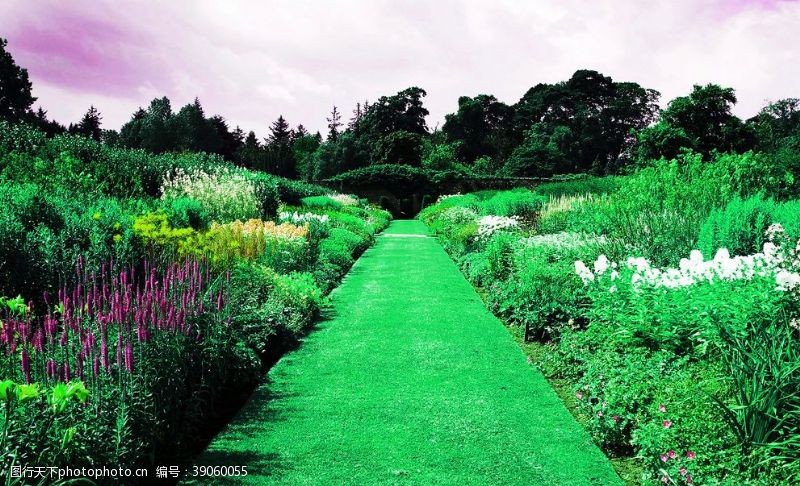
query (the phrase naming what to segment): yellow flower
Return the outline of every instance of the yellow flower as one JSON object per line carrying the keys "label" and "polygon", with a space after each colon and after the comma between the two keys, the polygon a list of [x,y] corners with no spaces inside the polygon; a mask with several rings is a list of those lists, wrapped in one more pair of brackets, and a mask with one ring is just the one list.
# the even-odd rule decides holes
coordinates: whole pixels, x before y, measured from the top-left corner
{"label": "yellow flower", "polygon": [[122,235],[118,234],[114,234],[113,239],[116,242],[118,242],[122,240]]}
{"label": "yellow flower", "polygon": [[102,215],[101,214],[100,212],[95,212],[92,217],[94,220],[98,221],[100,220]]}

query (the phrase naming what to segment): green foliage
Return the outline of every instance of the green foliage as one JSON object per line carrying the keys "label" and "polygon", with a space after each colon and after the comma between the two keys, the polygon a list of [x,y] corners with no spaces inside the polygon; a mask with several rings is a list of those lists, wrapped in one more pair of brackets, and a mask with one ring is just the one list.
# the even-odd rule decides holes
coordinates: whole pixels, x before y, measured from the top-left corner
{"label": "green foliage", "polygon": [[[731,349],[724,357],[731,372],[736,405],[730,406],[720,402],[746,456],[752,452],[768,467],[788,468],[784,461],[793,461],[795,465],[800,455],[800,374],[800,343],[797,331],[783,318],[779,317],[752,323],[742,332],[728,332],[723,337]],[[787,479],[800,479],[800,470],[789,463]]]}
{"label": "green foliage", "polygon": [[379,164],[366,167],[342,173],[330,178],[328,182],[337,182],[349,185],[359,185],[363,186],[374,185],[396,188],[410,188],[425,187],[428,183],[428,177],[425,171],[421,169],[405,165]]}
{"label": "green foliage", "polygon": [[632,254],[641,255],[658,264],[674,264],[696,246],[698,234],[711,211],[726,204],[734,196],[746,197],[761,192],[769,194],[783,194],[789,191],[787,184],[795,185],[789,173],[782,167],[763,167],[760,155],[749,152],[741,155],[721,155],[711,162],[703,162],[698,154],[671,161],[660,161],[622,180],[618,189],[611,198],[597,200],[584,206],[584,210],[597,212],[597,226],[593,230],[611,237],[614,248],[609,249],[614,257]]}
{"label": "green foliage", "polygon": [[438,171],[451,169],[460,164],[456,157],[457,146],[454,144],[430,144],[426,147],[422,158],[421,165],[424,169]]}
{"label": "green foliage", "polygon": [[285,346],[286,341],[295,341],[311,323],[316,315],[321,303],[321,293],[309,274],[302,273],[281,275],[267,266],[241,263],[233,268],[231,276],[231,305],[238,310],[233,318],[232,326],[241,332],[248,345],[262,355],[268,352],[273,345]]}
{"label": "green foliage", "polygon": [[[303,334],[315,320],[324,293],[331,290],[371,242],[374,234],[387,226],[391,216],[353,199],[355,206],[331,205],[298,211],[318,210],[330,218],[326,223],[316,220],[300,226],[264,221],[276,214],[280,197],[298,203],[304,198],[332,193],[322,187],[232,167],[217,156],[193,153],[151,155],[141,150],[119,149],[74,135],[45,138],[38,130],[0,123],[0,244],[0,295],[23,295],[26,299],[0,299],[2,328],[10,319],[40,321],[47,312],[66,308],[60,297],[79,279],[85,293],[91,286],[105,287],[107,278],[98,276],[123,268],[148,269],[158,276],[168,268],[186,255],[200,255],[209,268],[202,281],[213,288],[197,298],[207,300],[205,308],[188,318],[191,334],[160,333],[145,344],[133,337],[136,365],[122,377],[116,372],[93,374],[91,357],[79,358],[77,350],[86,333],[67,332],[62,339],[47,339],[33,366],[44,369],[44,353],[54,357],[52,373],[38,386],[0,382],[0,393],[5,400],[0,419],[10,432],[0,445],[4,471],[13,463],[79,467],[99,464],[146,465],[156,456],[179,462],[196,449],[201,430],[236,397],[251,391],[262,371]],[[24,377],[24,352],[34,354],[30,336],[8,331],[9,339],[0,342],[5,359],[3,379]],[[58,383],[68,362],[73,376],[83,372],[86,387]],[[199,111],[186,109],[181,115],[187,122],[200,121]],[[111,362],[118,335],[109,330]],[[97,322],[82,310],[81,324]],[[232,316],[227,326],[220,321],[221,314]],[[82,372],[76,369],[77,359],[85,359]],[[230,291],[231,300],[218,297]]]}
{"label": "green foliage", "polygon": [[407,132],[403,130],[396,130],[378,139],[374,152],[375,160],[382,164],[389,164],[393,165],[397,164],[418,167],[421,165],[422,153],[422,135],[415,133]]}
{"label": "green foliage", "polygon": [[[683,283],[644,284],[633,268],[641,263],[604,264],[599,260],[589,281],[578,277],[576,260],[592,261],[607,251],[623,263],[628,256],[646,256],[649,260],[674,266],[698,244],[709,258],[722,246],[743,256],[761,251],[766,229],[775,222],[783,227],[768,232],[785,253],[781,264],[796,272],[796,242],[799,237],[797,200],[784,201],[796,191],[790,167],[768,154],[717,155],[710,162],[690,154],[673,161],[657,161],[626,177],[577,179],[540,185],[532,193],[551,200],[516,213],[533,210],[537,214],[529,234],[500,232],[486,239],[476,238],[473,229],[482,214],[503,213],[501,201],[514,200],[526,191],[488,191],[447,197],[424,209],[419,216],[431,228],[471,282],[480,288],[488,308],[509,323],[526,327],[526,338],[544,341],[545,352],[536,363],[561,383],[570,382],[575,393],[576,415],[610,456],[641,458],[645,483],[693,481],[714,484],[719,481],[781,483],[798,478],[798,367],[796,294],[776,290],[776,270],[756,270],[752,276]],[[662,277],[678,271],[663,269]],[[694,265],[684,258],[681,267]]]}
{"label": "green foliage", "polygon": [[319,263],[315,272],[315,278],[322,289],[326,291],[348,271],[357,257],[365,250],[371,240],[342,227],[335,227],[330,229],[329,235],[319,243]]}
{"label": "green foliage", "polygon": [[689,149],[709,158],[713,152],[730,152],[741,153],[753,148],[755,138],[752,128],[744,123],[732,113],[732,108],[737,100],[733,88],[724,88],[714,84],[704,86],[696,85],[688,96],[679,97],[671,101],[656,125],[641,130],[638,142],[638,157],[640,161],[648,161],[653,159],[677,157],[683,149]]}
{"label": "green foliage", "polygon": [[760,252],[765,241],[765,233],[768,227],[774,223],[779,223],[790,238],[800,239],[800,203],[793,201],[778,203],[770,199],[766,200],[759,196],[754,196],[746,199],[735,197],[723,208],[712,210],[699,232],[698,247],[706,257],[712,257],[718,248],[727,248],[731,254],[745,255]]}
{"label": "green foliage", "polygon": [[165,202],[167,216],[170,223],[177,228],[191,228],[197,230],[202,230],[207,229],[211,221],[211,219],[208,213],[200,202],[192,198],[186,197],[174,198]]}
{"label": "green foliage", "polygon": [[545,197],[527,189],[515,189],[507,191],[498,191],[485,199],[478,204],[479,210],[482,215],[513,216],[523,216],[531,214],[542,206],[547,199]]}
{"label": "green foliage", "polygon": [[304,206],[313,210],[319,210],[332,209],[334,210],[341,209],[343,204],[327,196],[312,196],[301,199],[301,204]]}
{"label": "green foliage", "polygon": [[[459,159],[468,164],[474,162],[477,170],[479,164],[477,160],[483,157],[501,159],[505,157],[512,143],[513,108],[499,101],[492,95],[479,95],[473,98],[466,96],[458,97],[458,109],[456,113],[446,115],[442,131],[446,136],[448,140],[457,145],[456,151]],[[484,167],[479,167],[484,171]]]}
{"label": "green foliage", "polygon": [[277,184],[278,195],[281,202],[291,205],[298,205],[304,197],[316,196],[330,194],[332,191],[322,186],[307,183],[300,181],[276,177],[275,180]]}
{"label": "green foliage", "polygon": [[535,192],[544,196],[552,197],[571,196],[577,196],[589,194],[601,195],[615,192],[623,179],[619,176],[594,177],[585,175],[556,181],[543,183],[535,188]]}
{"label": "green foliage", "polygon": [[633,141],[629,133],[647,127],[654,119],[658,111],[657,102],[659,93],[631,82],[615,82],[611,78],[591,70],[577,70],[569,80],[553,84],[539,84],[528,90],[514,107],[514,137],[518,144],[509,157],[503,170],[506,175],[546,176],[552,174],[591,172],[598,174],[618,172],[627,162],[627,154]]}

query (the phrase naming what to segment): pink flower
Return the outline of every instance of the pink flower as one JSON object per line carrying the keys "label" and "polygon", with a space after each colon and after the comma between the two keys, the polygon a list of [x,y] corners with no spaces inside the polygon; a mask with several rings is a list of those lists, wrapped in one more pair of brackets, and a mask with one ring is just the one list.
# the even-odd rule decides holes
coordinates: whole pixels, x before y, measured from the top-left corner
{"label": "pink flower", "polygon": [[664,404],[659,404],[659,406],[658,408],[661,413],[666,413],[666,408]]}
{"label": "pink flower", "polygon": [[679,470],[680,475],[682,476],[686,476],[688,472],[688,471],[685,467],[681,467]]}
{"label": "pink flower", "polygon": [[692,484],[693,482],[692,476],[687,474],[686,479],[687,484]]}
{"label": "pink flower", "polygon": [[576,392],[576,397],[579,401],[580,400],[583,398],[583,395],[581,391],[577,391],[579,392]]}
{"label": "pink flower", "polygon": [[696,454],[692,451],[690,450],[686,452],[686,458],[692,460],[693,460],[696,458]]}
{"label": "pink flower", "polygon": [[660,457],[661,461],[666,463],[669,459],[669,457],[665,454],[660,455]]}
{"label": "pink flower", "polygon": [[666,476],[662,476],[661,478],[661,482],[667,484],[669,481],[668,477]]}
{"label": "pink flower", "polygon": [[615,423],[620,423],[621,420],[619,416],[617,415],[613,415],[612,418],[613,419]]}
{"label": "pink flower", "polygon": [[672,424],[672,422],[671,421],[667,419],[668,420],[664,420],[663,423],[664,428],[670,428]]}
{"label": "pink flower", "polygon": [[674,450],[669,450],[668,452],[668,456],[672,459],[676,458],[677,456],[677,455]]}
{"label": "pink flower", "polygon": [[597,416],[600,418],[603,418],[604,414],[603,414],[602,410],[597,412]]}

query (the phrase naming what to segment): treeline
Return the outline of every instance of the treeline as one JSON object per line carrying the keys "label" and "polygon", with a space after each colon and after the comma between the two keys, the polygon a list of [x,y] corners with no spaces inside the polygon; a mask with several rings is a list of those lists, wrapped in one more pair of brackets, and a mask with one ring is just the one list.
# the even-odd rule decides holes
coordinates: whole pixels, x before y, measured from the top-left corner
{"label": "treeline", "polygon": [[311,134],[300,124],[294,128],[281,116],[269,126],[269,136],[260,140],[253,131],[246,133],[239,127],[231,128],[221,115],[207,116],[198,98],[174,112],[169,98],[155,98],[146,109],[137,110],[119,132],[101,129],[101,114],[92,106],[80,121],[67,127],[47,118],[45,110],[32,111],[31,87],[26,70],[17,66],[0,41],[0,70],[3,95],[0,99],[0,118],[13,122],[22,121],[32,123],[50,135],[66,132],[87,136],[114,146],[143,149],[155,153],[192,151],[218,154],[237,165],[286,177],[320,181],[353,170],[376,165],[401,165],[471,177],[490,176],[547,176],[572,173],[615,174],[629,167],[691,151],[708,158],[715,153],[742,153],[751,150],[797,159],[800,152],[800,99],[784,99],[769,104],[751,119],[742,120],[731,112],[737,100],[733,89],[715,85],[695,86],[689,94],[672,100],[663,111],[659,107],[660,93],[633,82],[620,82],[593,70],[577,70],[570,79],[553,84],[538,84],[527,91],[516,104],[509,105],[488,94],[459,97],[457,112],[446,115],[443,127],[432,130],[426,125],[425,90],[414,86],[372,102],[358,103],[347,121],[335,105],[327,118],[327,134]]}

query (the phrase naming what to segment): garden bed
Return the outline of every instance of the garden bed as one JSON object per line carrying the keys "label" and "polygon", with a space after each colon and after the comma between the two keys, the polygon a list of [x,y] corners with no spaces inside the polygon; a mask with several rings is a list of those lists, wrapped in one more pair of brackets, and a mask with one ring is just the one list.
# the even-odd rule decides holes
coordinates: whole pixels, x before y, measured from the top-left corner
{"label": "garden bed", "polygon": [[420,214],[474,286],[481,289],[487,307],[507,322],[521,342],[524,330],[535,343],[523,345],[532,362],[544,372],[567,405],[631,483],[783,483],[797,479],[799,425],[800,343],[797,326],[798,261],[795,248],[798,240],[798,211],[782,176],[766,177],[752,155],[722,156],[709,163],[689,156],[613,180],[612,190],[588,193],[564,183],[535,189],[449,196]]}

